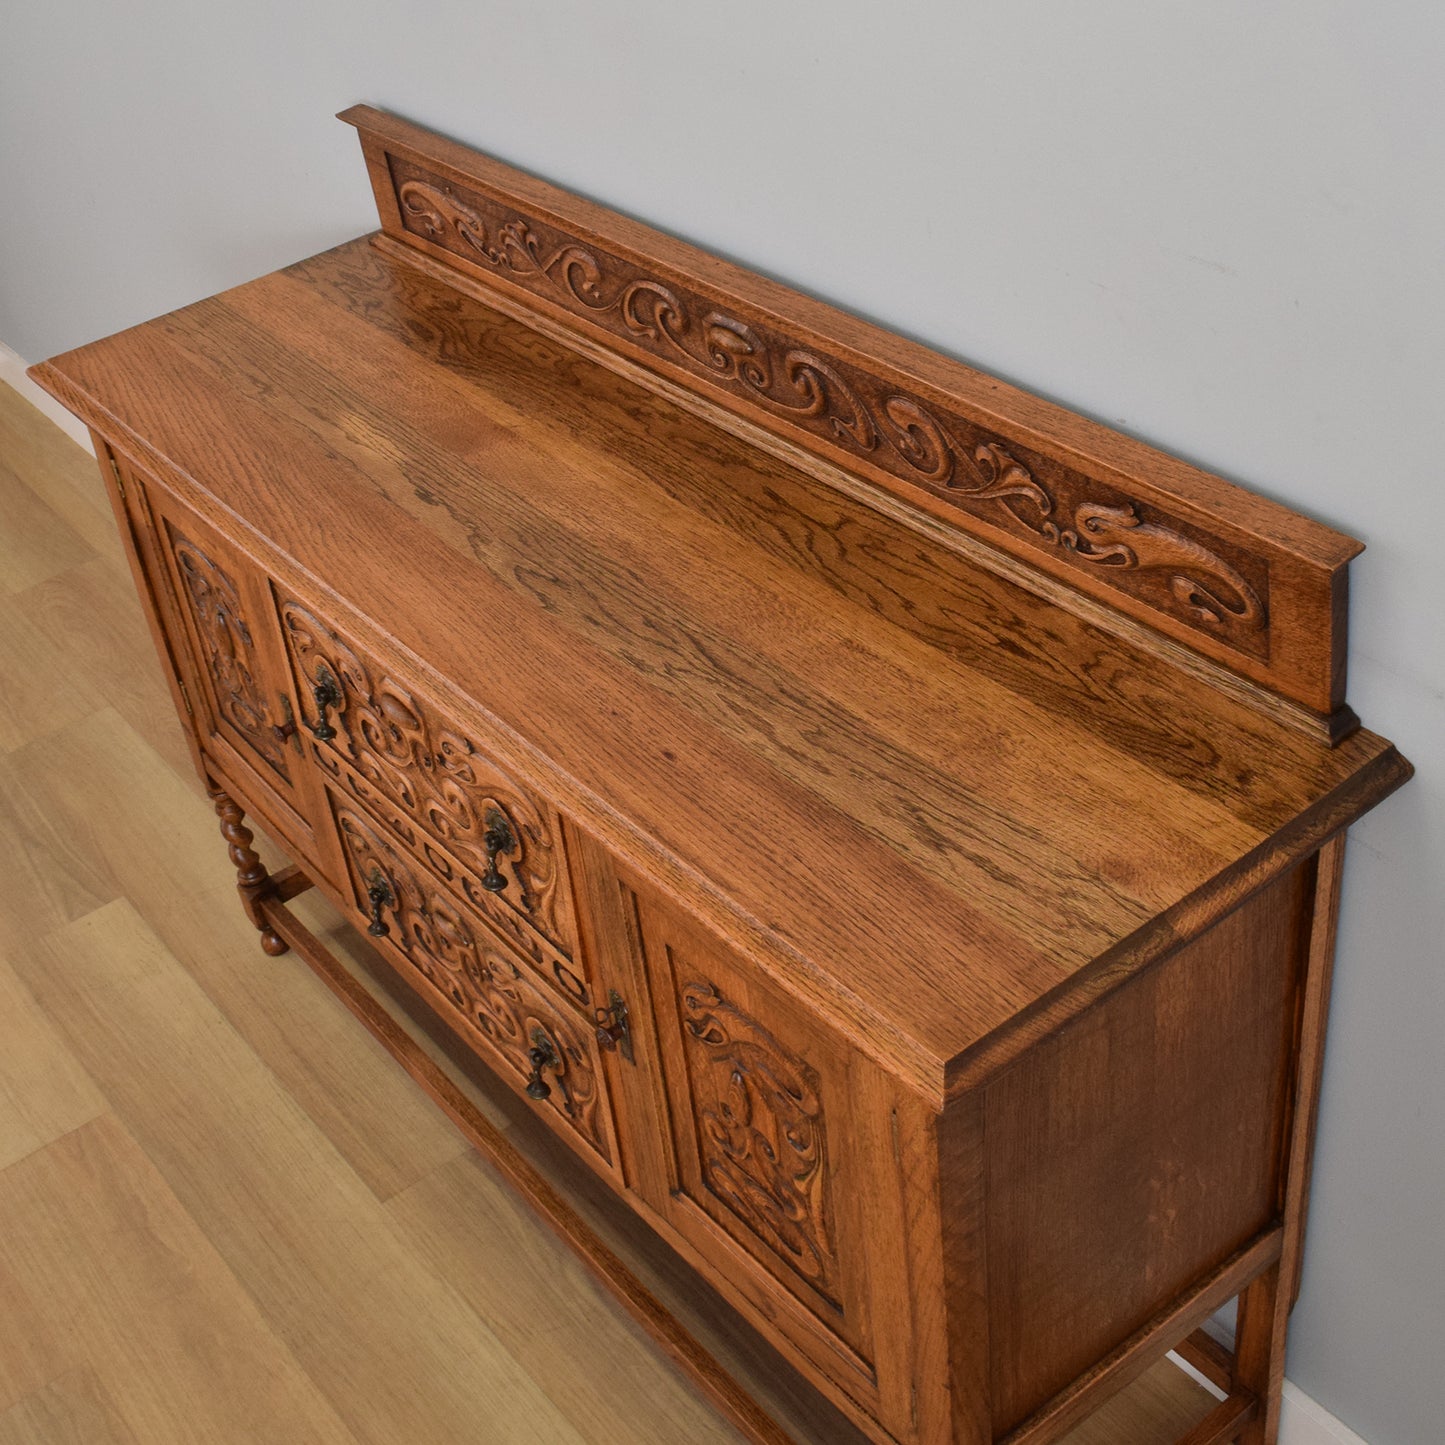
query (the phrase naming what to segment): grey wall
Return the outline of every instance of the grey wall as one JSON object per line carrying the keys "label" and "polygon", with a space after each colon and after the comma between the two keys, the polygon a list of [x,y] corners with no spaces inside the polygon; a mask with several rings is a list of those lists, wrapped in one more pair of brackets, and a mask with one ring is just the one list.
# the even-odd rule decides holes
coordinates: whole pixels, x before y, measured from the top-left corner
{"label": "grey wall", "polygon": [[1445,120],[1439,100],[1445,13],[1430,4],[1235,0],[898,0],[893,3],[439,0],[402,7],[364,0],[101,3],[97,0],[10,1],[0,21],[0,339],[31,361],[166,310],[371,228],[372,210],[354,137],[330,113],[362,98],[400,112],[899,328],[1304,509],[1368,541],[1355,573],[1351,701],[1419,765],[1417,781],[1358,828],[1352,843],[1304,1297],[1296,1317],[1290,1377],[1376,1445],[1430,1445],[1445,1433],[1441,1356],[1445,1325],[1445,969],[1445,549],[1437,503],[1445,370]]}

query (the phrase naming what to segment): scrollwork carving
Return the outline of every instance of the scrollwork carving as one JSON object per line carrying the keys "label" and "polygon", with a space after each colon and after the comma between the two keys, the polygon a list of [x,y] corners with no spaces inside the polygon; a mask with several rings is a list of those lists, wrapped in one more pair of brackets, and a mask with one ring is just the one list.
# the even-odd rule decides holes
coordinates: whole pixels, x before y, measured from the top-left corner
{"label": "scrollwork carving", "polygon": [[1143,520],[1133,505],[1107,506],[1095,504],[1077,507],[1070,530],[1046,527],[1043,535],[1091,564],[1134,570],[1154,570],[1169,573],[1168,584],[1173,596],[1198,619],[1215,625],[1231,619],[1252,630],[1264,625],[1264,608],[1259,597],[1243,576],[1220,557],[1173,530]]}
{"label": "scrollwork carving", "polygon": [[1264,603],[1246,579],[1223,558],[1175,530],[1142,519],[1135,504],[1082,503],[1073,510],[1071,525],[1062,528],[1051,518],[1056,508],[1054,499],[1006,450],[988,443],[977,448],[974,457],[985,484],[968,492],[974,498],[993,501],[1026,500],[1037,519],[1007,506],[1009,515],[1049,544],[1092,566],[1167,573],[1167,587],[1179,606],[1201,622],[1217,625],[1232,622],[1253,632],[1265,626]]}
{"label": "scrollwork carving", "polygon": [[1219,550],[1155,517],[1146,520],[1134,500],[1055,463],[1050,482],[972,421],[905,392],[864,369],[823,355],[780,332],[720,310],[705,298],[642,272],[637,265],[514,212],[481,194],[465,193],[392,159],[404,226],[723,389],[732,389],[785,421],[934,494],[1124,591],[1165,615],[1256,655],[1267,656],[1267,564],[1255,557],[1256,583]]}
{"label": "scrollwork carving", "polygon": [[485,890],[470,876],[461,885],[478,908],[492,916],[520,913],[548,942],[570,956],[573,931],[562,887],[559,851],[550,816],[458,731],[389,675],[373,671],[349,645],[301,605],[287,601],[281,608],[282,623],[298,670],[307,684],[323,666],[341,682],[342,699],[335,712],[336,738],[324,746],[337,750],[366,783],[466,865],[485,875],[490,865],[487,837],[489,811],[499,811],[509,822],[515,849],[494,859],[509,885],[500,891]]}
{"label": "scrollwork carving", "polygon": [[694,980],[680,990],[685,1034],[693,1058],[690,1073],[703,1176],[708,1188],[788,1267],[826,1297],[832,1292],[836,1263],[828,1216],[825,1126],[815,1071],[709,983]]}
{"label": "scrollwork carving", "polygon": [[441,994],[519,1075],[526,1076],[532,1035],[538,1029],[555,1042],[558,1052],[551,1103],[598,1152],[608,1157],[590,1027],[586,1021],[549,1006],[528,975],[477,928],[456,901],[424,875],[410,868],[361,818],[343,807],[337,810],[338,828],[360,895],[366,895],[367,879],[384,878],[390,897],[387,907],[395,924],[388,937],[432,987]]}
{"label": "scrollwork carving", "polygon": [[246,740],[252,750],[283,780],[291,779],[283,741],[271,720],[266,692],[258,679],[256,649],[235,580],[197,545],[173,531],[172,549],[201,645],[217,711],[222,719]]}

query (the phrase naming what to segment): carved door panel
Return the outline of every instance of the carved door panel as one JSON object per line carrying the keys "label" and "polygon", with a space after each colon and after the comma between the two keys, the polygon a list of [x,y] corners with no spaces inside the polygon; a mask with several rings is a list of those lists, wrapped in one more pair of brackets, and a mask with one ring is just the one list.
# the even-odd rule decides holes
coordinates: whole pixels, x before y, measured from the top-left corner
{"label": "carved door panel", "polygon": [[294,846],[302,844],[309,855],[322,803],[320,779],[301,751],[295,707],[267,580],[254,564],[198,516],[162,490],[132,475],[133,505],[145,510],[162,621],[178,667],[201,746],[247,801]]}
{"label": "carved door panel", "polygon": [[641,882],[622,874],[624,896],[650,987],[673,1155],[665,1215],[716,1271],[855,1399],[869,1402],[876,1390],[863,1199],[873,1146],[854,1100],[854,1058],[819,1022],[762,979],[751,964]]}

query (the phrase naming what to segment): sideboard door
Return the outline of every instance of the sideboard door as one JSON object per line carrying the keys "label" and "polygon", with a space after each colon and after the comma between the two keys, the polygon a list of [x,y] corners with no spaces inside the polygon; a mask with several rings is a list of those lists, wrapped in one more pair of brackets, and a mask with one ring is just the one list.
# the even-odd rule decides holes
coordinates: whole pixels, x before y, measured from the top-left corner
{"label": "sideboard door", "polygon": [[869,1277],[866,1203],[870,1170],[881,1163],[871,1066],[844,1046],[820,1021],[761,977],[756,967],[639,879],[620,873],[628,922],[649,983],[671,1155],[662,1213],[731,1292],[741,1294],[775,1329],[853,1399],[877,1411],[879,1382],[874,1337],[875,1297],[889,1282]]}
{"label": "sideboard door", "polygon": [[284,841],[303,856],[316,857],[314,820],[321,815],[321,782],[302,750],[304,718],[291,689],[268,579],[254,563],[192,510],[124,462],[117,463],[129,510],[137,525],[139,548],[199,743],[220,774]]}

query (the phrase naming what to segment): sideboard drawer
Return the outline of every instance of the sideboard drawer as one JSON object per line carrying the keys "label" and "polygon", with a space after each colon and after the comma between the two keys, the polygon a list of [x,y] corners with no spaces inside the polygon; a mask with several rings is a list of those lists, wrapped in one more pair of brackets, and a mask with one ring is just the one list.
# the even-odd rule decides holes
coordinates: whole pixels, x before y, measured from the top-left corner
{"label": "sideboard drawer", "polygon": [[379,949],[449,1019],[460,1025],[459,1033],[515,1087],[526,1092],[563,1136],[579,1141],[615,1170],[618,1157],[613,1119],[594,1024],[571,1008],[558,1005],[485,922],[427,871],[389,845],[379,827],[358,808],[333,795],[332,807],[356,912]]}
{"label": "sideboard drawer", "polygon": [[592,1018],[597,993],[586,965],[585,949],[570,959],[525,922],[516,910],[500,907],[484,885],[479,870],[471,868],[416,824],[334,750],[317,746],[313,755],[339,796],[344,793],[361,803],[362,811],[387,844],[425,871],[456,900],[465,900],[508,947],[508,951],[570,1005]]}
{"label": "sideboard drawer", "polygon": [[470,729],[396,677],[299,602],[282,597],[278,608],[307,729],[317,743],[317,757],[334,774],[337,759],[473,873],[477,883],[472,901],[519,944],[532,932],[571,962],[579,957],[574,903],[563,851],[560,820],[552,808],[519,784],[487,754]]}

